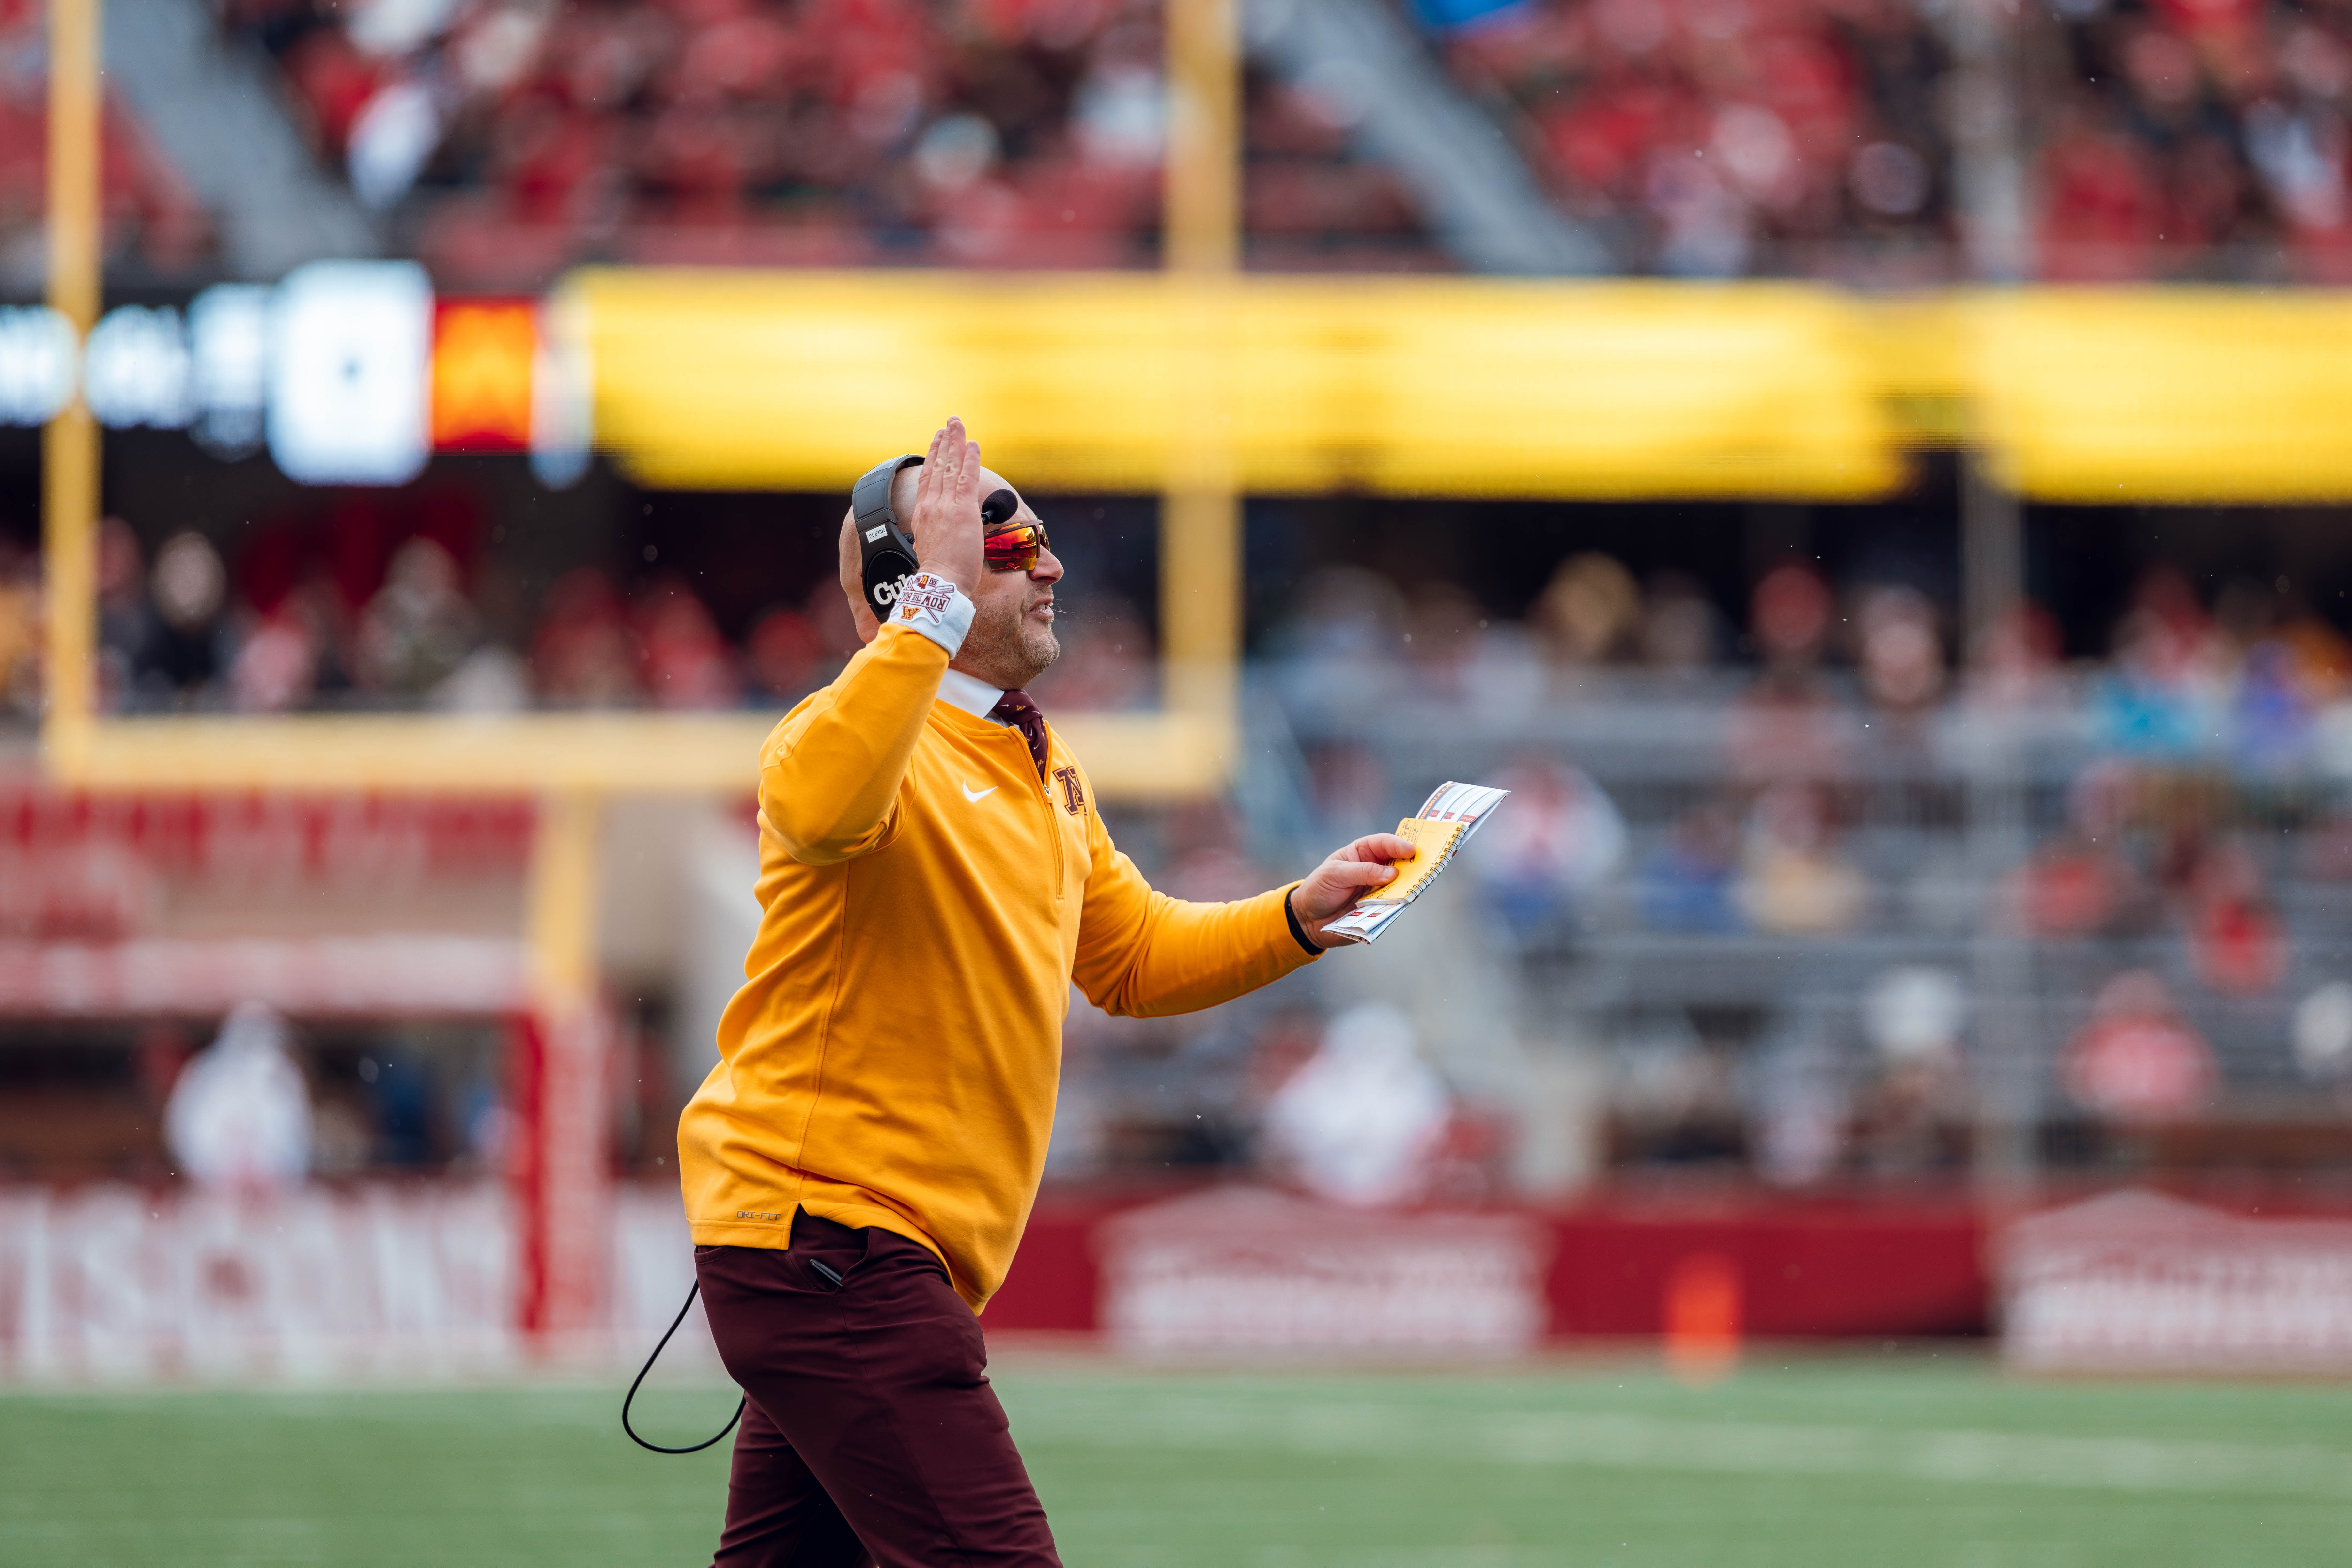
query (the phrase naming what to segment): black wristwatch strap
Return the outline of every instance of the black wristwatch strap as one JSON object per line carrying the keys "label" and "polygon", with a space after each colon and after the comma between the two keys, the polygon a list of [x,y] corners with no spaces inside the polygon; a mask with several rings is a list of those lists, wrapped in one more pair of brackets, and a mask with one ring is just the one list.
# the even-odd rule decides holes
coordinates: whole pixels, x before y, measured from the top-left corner
{"label": "black wristwatch strap", "polygon": [[1302,948],[1311,954],[1319,955],[1324,950],[1315,944],[1310,939],[1296,913],[1290,900],[1290,893],[1296,888],[1285,891],[1283,904],[1290,933]]}

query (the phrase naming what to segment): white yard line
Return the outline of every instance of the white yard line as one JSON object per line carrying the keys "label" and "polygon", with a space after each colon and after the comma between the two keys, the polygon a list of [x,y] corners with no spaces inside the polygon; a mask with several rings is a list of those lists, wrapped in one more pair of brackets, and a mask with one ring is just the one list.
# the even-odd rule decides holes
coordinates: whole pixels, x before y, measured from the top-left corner
{"label": "white yard line", "polygon": [[1070,1409],[1016,1410],[1016,1438],[1184,1448],[1276,1449],[1322,1456],[1403,1457],[1553,1467],[1764,1475],[1846,1476],[1948,1483],[2104,1490],[2352,1499],[2352,1453],[2312,1447],[2125,1437],[2055,1436],[1976,1429],[1689,1421],[1611,1414],[1498,1412],[1479,1418],[1372,1403],[1251,1407],[1235,1402],[1181,1399],[1133,1402],[1096,1422]]}

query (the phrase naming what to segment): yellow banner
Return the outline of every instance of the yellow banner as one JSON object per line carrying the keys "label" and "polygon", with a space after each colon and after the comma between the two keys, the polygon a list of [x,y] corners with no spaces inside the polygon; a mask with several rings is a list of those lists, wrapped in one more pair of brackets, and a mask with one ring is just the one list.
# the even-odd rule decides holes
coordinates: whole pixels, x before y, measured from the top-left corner
{"label": "yellow banner", "polygon": [[1974,295],[1960,309],[1970,394],[1996,476],[2031,499],[2078,502],[2289,502],[2352,500],[2352,295],[2213,289],[2039,289]]}
{"label": "yellow banner", "polygon": [[589,271],[571,279],[587,324],[598,443],[648,483],[684,488],[839,489],[882,455],[921,447],[942,416],[961,414],[993,467],[1039,488],[1153,491],[1219,468],[1252,493],[1369,492],[1508,497],[1632,496],[1861,499],[1898,489],[1905,475],[1899,431],[1881,397],[1861,318],[1837,293],[1807,287],[1254,277],[1222,284],[1146,274],[713,273]]}
{"label": "yellow banner", "polygon": [[946,414],[964,416],[994,467],[1038,489],[1155,491],[1190,480],[1229,478],[1250,494],[1370,492],[1537,498],[1874,499],[1904,487],[1910,449],[1978,444],[2000,479],[2032,500],[2115,503],[2352,500],[2352,295],[2189,289],[1979,290],[1885,300],[1806,285],[1245,276],[1222,284],[1152,274],[771,273],[593,270],[569,279],[589,334],[598,442],[645,482],[674,488],[840,489],[880,456],[920,447]]}

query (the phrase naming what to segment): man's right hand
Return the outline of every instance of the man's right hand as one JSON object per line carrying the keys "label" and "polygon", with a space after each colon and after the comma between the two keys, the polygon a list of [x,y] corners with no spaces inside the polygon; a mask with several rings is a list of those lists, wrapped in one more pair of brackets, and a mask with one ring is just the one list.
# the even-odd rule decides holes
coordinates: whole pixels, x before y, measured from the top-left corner
{"label": "man's right hand", "polygon": [[1416,845],[1394,833],[1364,836],[1334,852],[1290,891],[1290,907],[1315,946],[1327,950],[1331,946],[1361,941],[1356,938],[1339,938],[1328,942],[1322,940],[1330,922],[1353,909],[1358,900],[1396,879],[1395,863],[1412,859],[1417,852]]}
{"label": "man's right hand", "polygon": [[969,595],[976,591],[983,572],[982,532],[980,492],[981,459],[978,443],[968,440],[961,417],[952,417],[935,435],[917,478],[917,490],[910,530],[920,569],[952,581]]}

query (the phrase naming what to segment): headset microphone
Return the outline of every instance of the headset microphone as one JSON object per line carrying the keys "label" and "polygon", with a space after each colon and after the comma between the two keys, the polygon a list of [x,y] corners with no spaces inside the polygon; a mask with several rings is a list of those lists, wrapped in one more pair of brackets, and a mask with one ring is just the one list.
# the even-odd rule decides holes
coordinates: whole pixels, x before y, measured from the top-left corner
{"label": "headset microphone", "polygon": [[887,622],[896,607],[903,580],[919,569],[914,543],[902,526],[891,504],[892,485],[899,470],[924,463],[924,456],[908,454],[876,465],[856,482],[853,491],[852,512],[859,544],[865,597],[877,622]]}

